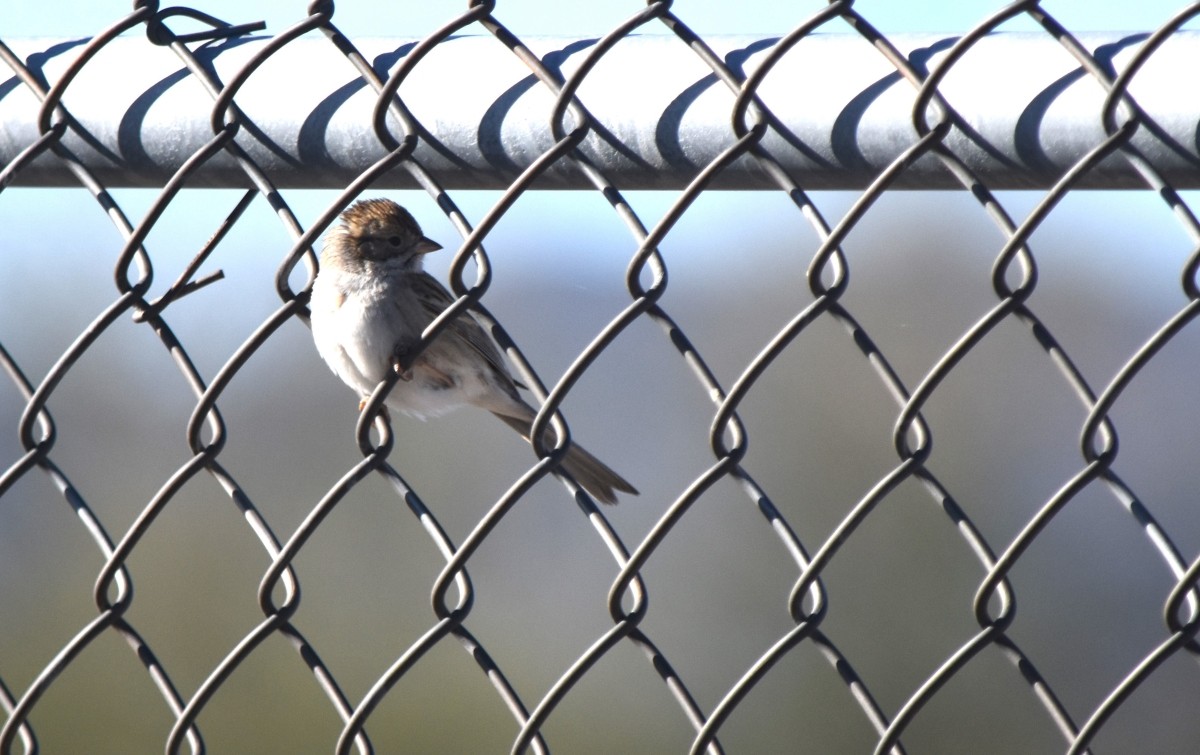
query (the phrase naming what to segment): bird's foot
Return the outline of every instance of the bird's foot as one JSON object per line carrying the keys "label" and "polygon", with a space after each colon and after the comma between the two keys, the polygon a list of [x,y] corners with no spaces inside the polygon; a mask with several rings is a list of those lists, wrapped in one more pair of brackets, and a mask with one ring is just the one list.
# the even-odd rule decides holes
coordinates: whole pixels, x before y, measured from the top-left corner
{"label": "bird's foot", "polygon": [[401,381],[408,382],[413,379],[413,372],[411,368],[407,368],[397,359],[393,359],[392,369],[397,373]]}
{"label": "bird's foot", "polygon": [[[358,407],[358,411],[361,413],[365,407],[369,399],[365,397],[360,400]],[[390,415],[387,406],[381,407],[381,412],[385,419],[390,420]]]}

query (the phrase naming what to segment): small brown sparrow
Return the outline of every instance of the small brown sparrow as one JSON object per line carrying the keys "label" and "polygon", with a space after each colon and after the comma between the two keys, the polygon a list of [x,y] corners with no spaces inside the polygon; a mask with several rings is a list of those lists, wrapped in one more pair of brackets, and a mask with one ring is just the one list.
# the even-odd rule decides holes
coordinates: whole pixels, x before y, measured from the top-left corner
{"label": "small brown sparrow", "polygon": [[[496,346],[473,316],[465,312],[447,326],[413,361],[408,358],[427,326],[456,300],[438,281],[423,270],[423,255],[441,249],[440,245],[425,237],[412,215],[390,199],[370,199],[357,202],[342,213],[341,222],[327,234],[311,296],[311,327],[317,351],[338,377],[365,398],[371,394],[391,369],[401,375],[386,401],[388,408],[419,417],[435,416],[465,404],[486,408],[528,440],[536,411],[518,395],[518,385],[508,371]],[[599,501],[616,503],[615,491],[638,493],[629,483],[577,444],[571,446],[561,466]],[[548,440],[553,440],[553,430],[547,430]]]}

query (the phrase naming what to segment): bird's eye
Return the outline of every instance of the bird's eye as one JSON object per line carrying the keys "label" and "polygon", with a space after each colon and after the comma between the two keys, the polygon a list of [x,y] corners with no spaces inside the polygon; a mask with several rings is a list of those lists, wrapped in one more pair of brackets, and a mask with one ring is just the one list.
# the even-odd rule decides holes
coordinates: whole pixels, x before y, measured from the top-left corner
{"label": "bird's eye", "polygon": [[398,236],[394,235],[387,238],[387,243],[393,247],[398,248],[402,245],[402,239]]}

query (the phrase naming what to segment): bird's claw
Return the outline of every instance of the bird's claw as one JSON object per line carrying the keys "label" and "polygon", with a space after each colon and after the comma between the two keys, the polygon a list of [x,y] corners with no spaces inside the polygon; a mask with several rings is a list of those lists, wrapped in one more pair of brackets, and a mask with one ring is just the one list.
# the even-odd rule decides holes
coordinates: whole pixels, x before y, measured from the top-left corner
{"label": "bird's claw", "polygon": [[420,340],[401,339],[392,349],[391,366],[401,381],[408,382],[413,379],[412,365],[416,360],[413,355]]}
{"label": "bird's claw", "polygon": [[[381,406],[380,412],[384,418],[390,421],[390,415],[387,406]],[[359,400],[358,411],[361,413],[368,402],[368,398],[365,397]]]}
{"label": "bird's claw", "polygon": [[405,368],[398,358],[393,360],[392,368],[397,374],[401,381],[408,382],[413,379],[413,373],[411,368]]}

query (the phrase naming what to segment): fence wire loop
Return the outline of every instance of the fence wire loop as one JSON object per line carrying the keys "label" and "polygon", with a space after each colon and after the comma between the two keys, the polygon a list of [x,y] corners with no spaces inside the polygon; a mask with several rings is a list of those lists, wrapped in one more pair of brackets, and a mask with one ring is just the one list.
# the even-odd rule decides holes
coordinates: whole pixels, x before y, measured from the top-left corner
{"label": "fence wire loop", "polygon": [[[1010,685],[1036,703],[1018,707],[1066,753],[1083,753],[1121,728],[1116,715],[1172,658],[1200,659],[1200,559],[1182,555],[1192,534],[1123,476],[1132,455],[1117,422],[1148,367],[1163,364],[1200,313],[1200,225],[1182,189],[1200,186],[1194,112],[1181,119],[1159,113],[1156,63],[1182,74],[1172,46],[1200,48],[1200,33],[1184,29],[1200,12],[1192,2],[1147,34],[1103,38],[1074,34],[1035,0],[1008,3],[961,35],[917,46],[879,29],[848,0],[834,0],[765,40],[699,34],[669,0],[649,0],[607,31],[584,40],[539,40],[508,24],[508,4],[471,0],[421,39],[358,41],[336,26],[334,0],[313,0],[294,24],[265,36],[266,22],[230,23],[192,6],[135,0],[130,11],[87,40],[57,47],[0,39],[0,64],[12,74],[0,93],[0,205],[27,185],[56,184],[85,190],[119,233],[109,297],[44,367],[3,342],[29,324],[0,321],[0,360],[16,422],[13,458],[0,458],[0,533],[41,512],[18,496],[43,496],[42,481],[67,507],[99,560],[87,614],[29,674],[0,654],[0,754],[36,752],[65,726],[52,712],[61,679],[113,636],[125,641],[168,711],[156,747],[202,754],[209,726],[278,639],[286,640],[336,717],[322,747],[371,754],[392,734],[392,716],[449,647],[460,647],[509,718],[504,747],[547,754],[576,727],[571,701],[635,647],[653,673],[609,694],[615,705],[643,691],[672,714],[676,751],[720,755],[766,718],[791,719],[798,702],[776,692],[799,689],[847,712],[838,722],[880,755],[919,752],[930,740],[918,725],[975,672],[996,674],[980,657],[1003,658]],[[463,240],[446,244],[451,302],[401,355],[409,366],[469,317],[494,340],[533,408],[525,467],[493,481],[490,458],[449,467],[494,483],[490,501],[458,501],[430,491],[388,403],[403,376],[393,368],[335,432],[352,459],[287,524],[239,454],[241,390],[296,326],[308,326],[320,240],[357,199],[396,185],[423,190],[420,218],[440,210]],[[1044,245],[1068,195],[1110,182],[1158,196],[1189,240],[1170,310],[1100,378],[1045,293],[1056,268]],[[1156,564],[1156,635],[1145,647],[1123,646],[1120,673],[1088,698],[1024,629],[1029,557],[1073,513],[1107,503],[1134,525],[1137,547],[1121,557]],[[522,347],[543,335],[506,327],[493,307],[513,260],[495,230],[530,193],[558,185],[595,195],[629,234],[619,304],[588,332],[561,373],[551,377]],[[874,272],[860,242],[884,198],[910,186],[952,186],[999,235],[976,274],[986,301],[923,361],[890,339],[853,271]],[[1015,331],[1076,411],[1068,468],[1035,500],[1012,500],[1006,530],[945,466],[946,404],[971,363]],[[70,451],[80,421],[62,409],[90,361],[127,327],[152,335],[178,371],[191,408],[183,432],[187,455],[122,518]],[[693,261],[673,246],[717,189],[744,184],[781,198],[816,240],[785,238],[788,310],[759,341],[741,343],[733,366],[680,302]],[[363,498],[384,496],[427,544],[419,621],[387,629],[387,658],[350,682],[343,648],[331,654],[301,593],[324,535]],[[134,586],[187,493],[202,489],[229,500],[261,563],[245,590],[258,614],[198,673],[184,665]],[[839,460],[875,465],[835,502],[807,482],[785,486],[752,447],[763,413],[753,405],[779,375],[838,357],[816,350],[826,337],[853,356],[844,384],[879,389],[889,412],[876,449],[859,449]],[[938,569],[970,578],[955,617],[921,615],[920,626],[955,625],[903,678],[879,667],[861,640],[883,641],[892,629],[853,627],[843,570],[898,507],[923,498],[930,541],[946,538],[962,559]],[[678,449],[645,449],[655,417],[606,415],[626,435],[626,459],[643,449],[654,489],[616,512],[567,461],[579,448],[570,428],[586,384],[652,325],[656,348],[684,366],[670,388],[693,403],[689,442],[704,451],[683,473],[663,461]],[[543,493],[572,502],[605,570],[601,587],[578,585],[591,602],[586,639],[562,657],[536,644],[552,622],[513,601],[502,609],[539,631],[500,639],[487,618],[497,589],[490,558],[513,529],[535,517]],[[773,559],[772,619],[740,624],[746,643],[701,674],[663,617],[688,598],[668,576],[693,523],[715,510],[730,523],[746,517],[769,533],[744,550],[723,533],[712,559]],[[203,360],[185,311],[219,300],[236,237],[257,204],[277,217],[285,236],[261,242],[260,254],[281,254],[271,282],[279,301],[230,353]],[[1064,66],[1008,130],[979,116],[972,91],[956,82],[1007,43],[1005,25],[1017,20]],[[109,59],[153,49],[173,65],[107,129],[89,92]],[[242,192],[182,265],[163,253],[166,211],[214,184]],[[1094,89],[1087,116],[1069,125],[1074,153],[1020,140],[1059,113],[1048,106],[1078,78]],[[842,62],[813,67],[810,55],[838,56],[853,46],[867,72],[838,112],[810,105],[805,86],[838,84]],[[338,195],[311,217],[293,210],[294,185],[336,185]],[[797,424],[822,421],[821,408],[799,389],[771,406]],[[114,188],[143,185],[156,188],[140,222],[131,223]],[[168,163],[149,163],[159,108],[174,108]],[[647,223],[633,189],[677,187],[660,218]],[[812,193],[841,181],[856,192],[837,218]],[[498,189],[477,219],[453,195],[462,187]],[[316,93],[295,132],[281,135],[274,115]],[[276,70],[319,50],[339,72]],[[1021,215],[996,175],[1040,192]],[[472,98],[502,64],[519,71],[486,93],[477,123]],[[268,114],[258,91],[281,74],[293,77]],[[616,751],[634,740],[603,730],[589,746]],[[663,107],[640,98],[660,80],[675,88]],[[878,142],[867,137],[882,112],[890,119]],[[547,680],[522,665],[559,663]],[[189,113],[174,97],[186,86],[197,108]],[[513,121],[531,101],[539,107],[535,121]],[[129,76],[107,76],[115,101]],[[632,102],[623,122],[606,99]],[[722,251],[722,264],[742,265],[738,249]],[[1183,721],[1179,737],[1194,743],[1195,724]],[[843,437],[827,430],[810,437],[837,444]],[[576,284],[538,289],[546,300]],[[438,680],[457,698],[459,676]],[[638,729],[635,741],[664,741]],[[738,217],[752,232],[760,218]]]}
{"label": "fence wire loop", "polygon": [[[150,42],[159,46],[169,46],[176,43],[187,44],[193,42],[205,42],[231,38],[266,30],[266,23],[261,21],[232,25],[206,13],[184,6],[176,6],[157,11],[147,23],[146,35]],[[178,16],[198,21],[212,28],[202,31],[179,35],[166,26],[164,21],[169,18]],[[157,2],[152,7],[157,8]]]}

